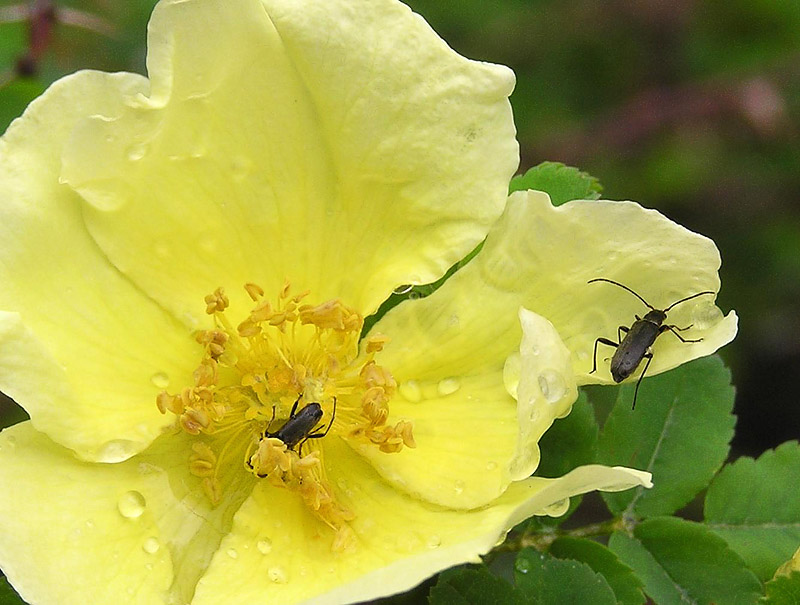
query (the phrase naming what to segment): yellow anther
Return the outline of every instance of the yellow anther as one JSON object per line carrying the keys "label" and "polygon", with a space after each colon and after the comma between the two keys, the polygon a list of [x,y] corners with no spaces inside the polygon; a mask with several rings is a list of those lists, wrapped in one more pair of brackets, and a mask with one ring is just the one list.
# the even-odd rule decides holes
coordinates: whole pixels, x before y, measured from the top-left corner
{"label": "yellow anther", "polygon": [[367,354],[378,352],[382,350],[384,346],[388,343],[390,339],[386,336],[381,334],[376,334],[370,336],[366,341],[366,345],[365,350]]}
{"label": "yellow anther", "polygon": [[212,475],[217,462],[216,456],[209,446],[202,442],[195,442],[192,446],[192,453],[189,459],[190,472],[194,475],[200,477],[207,477]]}
{"label": "yellow anther", "polygon": [[264,295],[264,291],[261,287],[256,284],[252,283],[247,283],[244,287],[246,291],[252,300],[256,302]]}
{"label": "yellow anther", "polygon": [[229,300],[224,293],[224,288],[220,287],[215,290],[213,294],[208,295],[204,298],[206,305],[206,313],[211,315],[217,312],[223,312],[229,305]]}
{"label": "yellow anther", "polygon": [[202,484],[203,490],[206,495],[212,504],[215,505],[219,503],[221,496],[221,487],[219,481],[213,477],[207,477],[203,479]]}

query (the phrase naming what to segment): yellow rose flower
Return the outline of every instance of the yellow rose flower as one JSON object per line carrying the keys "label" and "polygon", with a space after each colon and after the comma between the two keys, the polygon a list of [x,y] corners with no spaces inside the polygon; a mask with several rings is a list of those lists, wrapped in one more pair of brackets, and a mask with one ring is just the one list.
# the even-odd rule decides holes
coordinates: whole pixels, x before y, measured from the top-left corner
{"label": "yellow rose flower", "polygon": [[[529,476],[539,463],[538,440],[556,418],[568,415],[580,384],[610,381],[607,365],[590,375],[592,344],[641,310],[618,289],[585,283],[600,276],[636,287],[655,304],[703,290],[718,291],[719,257],[712,243],[633,203],[573,202],[555,209],[541,192],[504,193],[518,160],[510,105],[514,76],[507,68],[465,60],[447,47],[419,17],[394,0],[165,0],[156,7],[149,29],[148,76],[81,72],[57,82],[0,138],[0,279],[0,388],[26,408],[32,419],[0,433],[0,566],[23,597],[34,603],[348,603],[398,592],[451,565],[479,559],[516,523],[534,514],[563,514],[571,495],[650,484],[648,472],[586,465],[556,480]],[[701,299],[674,310],[675,323],[691,318],[699,343],[659,338],[650,374],[716,350],[735,335],[736,319]],[[361,339],[363,322],[398,285],[431,282],[488,236],[482,252],[432,296],[398,305]]]}

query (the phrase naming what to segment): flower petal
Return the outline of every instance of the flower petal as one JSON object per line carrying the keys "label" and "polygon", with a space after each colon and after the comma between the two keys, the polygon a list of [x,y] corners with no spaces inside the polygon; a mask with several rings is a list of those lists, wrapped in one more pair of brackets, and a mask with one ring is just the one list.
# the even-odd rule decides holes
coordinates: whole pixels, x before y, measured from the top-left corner
{"label": "flower petal", "polygon": [[0,484],[14,487],[0,491],[0,565],[10,582],[27,602],[73,604],[127,602],[163,604],[169,595],[173,602],[190,602],[196,582],[230,525],[233,514],[249,491],[246,483],[228,486],[225,499],[215,508],[210,507],[196,477],[189,475],[186,457],[190,439],[184,435],[162,437],[141,456],[118,464],[95,464],[78,461],[64,448],[58,446],[26,422],[0,432]]}
{"label": "flower petal", "polygon": [[288,277],[299,290],[311,289],[316,300],[337,297],[369,314],[399,283],[432,281],[479,242],[502,210],[508,181],[518,162],[509,100],[515,78],[507,68],[465,60],[446,46],[423,20],[395,0],[326,1],[184,0],[159,3],[150,24],[148,67],[152,84],[149,95],[123,95],[127,110],[114,119],[90,118],[79,127],[65,156],[64,180],[88,199],[87,222],[95,239],[115,265],[179,318],[198,318],[202,297],[220,284],[231,289],[253,281],[275,292]]}
{"label": "flower petal", "polygon": [[[478,374],[450,376],[437,382],[408,379],[401,374],[394,374],[399,383],[399,396],[392,400],[390,408],[392,421],[401,419],[413,422],[416,447],[387,455],[368,445],[355,445],[356,450],[370,462],[386,481],[418,498],[452,508],[477,508],[497,498],[511,482],[532,475],[539,462],[538,440],[556,418],[566,416],[578,394],[568,351],[549,321],[521,308],[519,315],[523,328],[523,338],[518,352],[509,356],[504,367]],[[517,382],[521,391],[516,404]]]}
{"label": "flower petal", "polygon": [[129,74],[108,75],[95,72],[82,72],[59,81],[29,107],[22,118],[14,122],[0,141],[0,239],[0,283],[0,388],[26,408],[37,428],[85,458],[117,461],[145,448],[169,420],[156,409],[155,396],[172,379],[176,385],[189,380],[196,361],[196,345],[182,327],[112,267],[85,230],[79,197],[58,182],[62,146],[78,116],[93,114],[115,116],[120,110],[118,90],[139,91],[146,84],[142,78]]}
{"label": "flower petal", "polygon": [[[330,547],[331,531],[312,517],[294,495],[282,490],[256,490],[235,516],[231,534],[225,538],[207,573],[198,585],[194,604],[271,602],[287,604],[300,602],[325,603],[359,602],[406,590],[438,571],[463,562],[475,562],[503,538],[508,529],[532,514],[546,514],[566,498],[595,489],[622,489],[649,484],[649,474],[628,469],[596,466],[578,468],[560,479],[533,478],[515,484],[501,497],[487,507],[472,511],[456,511],[437,508],[409,497],[387,486],[361,458],[349,452],[345,445],[326,444],[326,458],[329,477],[343,503],[357,515],[351,525],[358,537],[358,546],[351,552],[333,553]],[[226,555],[228,550],[238,553],[235,559]]]}
{"label": "flower petal", "polygon": [[[607,364],[599,361],[597,374],[591,374],[593,341],[598,337],[615,338],[618,325],[631,325],[635,315],[648,310],[635,297],[610,284],[586,282],[597,277],[612,279],[635,289],[654,305],[664,307],[681,298],[704,290],[719,291],[719,254],[713,242],[674,223],[656,211],[645,209],[633,202],[575,201],[554,208],[545,193],[528,191],[513,193],[502,217],[492,229],[481,252],[431,296],[394,307],[374,328],[392,338],[380,361],[397,375],[433,381],[458,373],[477,373],[503,362],[520,342],[521,331],[515,315],[520,305],[550,320],[570,351],[578,383],[611,382]],[[678,306],[670,312],[666,322],[681,327],[695,325],[684,337],[704,339],[694,344],[683,343],[668,333],[657,339],[649,375],[659,373],[715,351],[735,337],[737,320],[733,311],[725,318],[708,295]]]}
{"label": "flower petal", "polygon": [[517,409],[519,432],[516,455],[511,464],[511,477],[516,481],[532,475],[539,463],[540,457],[538,441],[557,418],[568,416],[577,397],[577,386],[571,365],[570,352],[563,343],[552,324],[546,319],[525,309],[520,309],[519,314],[523,335],[520,347],[520,374],[516,393],[518,401]]}
{"label": "flower petal", "polygon": [[416,447],[404,449],[397,453],[387,454],[370,445],[354,444],[356,451],[367,459],[383,478],[397,488],[423,500],[452,508],[475,508],[494,500],[505,490],[512,479],[509,468],[515,456],[519,431],[516,403],[504,387],[502,370],[480,374],[450,377],[438,383],[418,383],[411,388],[401,380],[400,397],[395,397],[390,404],[390,424],[400,420],[411,420]]}

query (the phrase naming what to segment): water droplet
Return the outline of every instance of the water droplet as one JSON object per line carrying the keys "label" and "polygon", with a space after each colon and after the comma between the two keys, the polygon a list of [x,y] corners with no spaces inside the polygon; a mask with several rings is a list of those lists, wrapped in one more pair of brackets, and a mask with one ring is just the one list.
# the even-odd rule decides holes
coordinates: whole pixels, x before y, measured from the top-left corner
{"label": "water droplet", "polygon": [[139,448],[137,442],[121,439],[108,442],[101,448],[96,457],[97,462],[108,463],[116,463],[125,461],[135,454]]}
{"label": "water droplet", "polygon": [[139,491],[129,491],[121,495],[117,503],[120,514],[126,518],[132,519],[140,517],[143,513],[146,507],[146,502],[144,497]]}
{"label": "water droplet", "polygon": [[409,293],[413,289],[413,285],[411,284],[405,284],[399,286],[393,290],[393,293],[397,295],[403,295]]}
{"label": "water droplet", "polygon": [[707,329],[713,326],[723,319],[723,315],[720,309],[712,303],[706,304],[698,304],[692,311],[693,327],[697,329]]}
{"label": "water droplet", "polygon": [[438,548],[441,544],[441,540],[440,536],[434,534],[430,536],[426,542],[427,547],[430,549],[434,549]]}
{"label": "water droplet", "polygon": [[142,143],[138,143],[129,147],[127,151],[127,158],[131,161],[138,161],[145,157],[148,152],[149,148],[147,144]]}
{"label": "water droplet", "polygon": [[286,571],[283,567],[279,566],[275,566],[269,568],[267,573],[269,578],[273,583],[277,583],[284,584],[288,582],[288,576]]}
{"label": "water droplet", "polygon": [[455,378],[447,378],[442,380],[438,383],[437,388],[439,395],[443,397],[455,393],[460,389],[461,385],[459,380]]}
{"label": "water droplet", "polygon": [[91,529],[94,528],[95,525],[93,521],[89,520],[87,520],[85,524],[87,528]]}
{"label": "water droplet", "polygon": [[272,542],[269,538],[265,538],[258,541],[257,545],[258,551],[265,555],[268,554],[272,551]]}
{"label": "water droplet", "polygon": [[159,372],[151,375],[151,381],[153,385],[160,389],[166,389],[169,385],[169,378],[167,374],[163,372]]}
{"label": "water droplet", "polygon": [[486,468],[487,471],[493,471],[497,469],[497,463],[492,461],[491,461],[487,463]]}
{"label": "water droplet", "polygon": [[554,404],[561,400],[567,390],[565,381],[561,374],[553,370],[547,369],[542,371],[538,378],[538,383],[541,391],[544,397],[549,403]]}
{"label": "water droplet", "polygon": [[231,548],[226,551],[226,554],[232,559],[236,559],[238,556],[238,552],[233,548]]}
{"label": "water droplet", "polygon": [[231,163],[231,174],[234,181],[240,182],[244,180],[251,172],[253,164],[249,158],[244,156],[236,156]]}
{"label": "water droplet", "polygon": [[464,492],[464,488],[465,488],[464,482],[459,480],[454,483],[454,490],[456,494],[456,495],[460,495]]}
{"label": "water droplet", "polygon": [[515,562],[515,569],[519,572],[523,574],[527,574],[530,570],[530,563],[527,559],[523,558],[518,558]]}
{"label": "water droplet", "polygon": [[413,291],[408,294],[408,299],[411,300],[416,300],[422,298],[422,294],[417,291]]}
{"label": "water droplet", "polygon": [[143,545],[143,549],[146,553],[151,554],[155,554],[160,548],[160,544],[158,540],[154,537],[149,537],[144,541]]}
{"label": "water droplet", "polygon": [[399,387],[399,391],[401,396],[408,401],[413,402],[419,402],[422,398],[422,391],[418,382],[414,380],[409,380],[401,383]]}

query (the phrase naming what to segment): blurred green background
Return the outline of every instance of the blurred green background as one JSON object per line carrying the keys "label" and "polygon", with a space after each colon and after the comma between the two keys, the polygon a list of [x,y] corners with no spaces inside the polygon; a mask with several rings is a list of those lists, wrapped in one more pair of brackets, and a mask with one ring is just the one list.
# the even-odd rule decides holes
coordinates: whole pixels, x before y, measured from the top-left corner
{"label": "blurred green background", "polygon": [[[575,165],[601,179],[608,199],[632,199],[659,210],[691,229],[713,238],[723,254],[721,308],[738,310],[741,319],[739,337],[721,353],[733,369],[739,419],[733,454],[756,454],[800,434],[800,407],[792,380],[800,375],[800,72],[800,0],[731,0],[724,2],[693,0],[492,0],[410,0],[410,4],[462,55],[512,66],[519,80],[512,98],[522,151],[522,170],[547,159]],[[54,79],[81,68],[144,72],[146,22],[155,0],[86,0],[77,2],[0,2],[0,132]],[[12,403],[1,401],[0,427],[25,417]]]}

